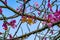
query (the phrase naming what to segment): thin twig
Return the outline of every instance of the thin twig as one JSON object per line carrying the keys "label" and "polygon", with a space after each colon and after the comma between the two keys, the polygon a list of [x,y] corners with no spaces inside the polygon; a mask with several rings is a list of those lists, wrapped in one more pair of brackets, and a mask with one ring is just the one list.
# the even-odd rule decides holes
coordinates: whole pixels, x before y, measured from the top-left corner
{"label": "thin twig", "polygon": [[0,6],[0,7],[4,8],[8,8],[5,6]]}
{"label": "thin twig", "polygon": [[16,31],[14,35],[13,34],[13,38],[17,33],[22,23],[23,22],[21,22]]}

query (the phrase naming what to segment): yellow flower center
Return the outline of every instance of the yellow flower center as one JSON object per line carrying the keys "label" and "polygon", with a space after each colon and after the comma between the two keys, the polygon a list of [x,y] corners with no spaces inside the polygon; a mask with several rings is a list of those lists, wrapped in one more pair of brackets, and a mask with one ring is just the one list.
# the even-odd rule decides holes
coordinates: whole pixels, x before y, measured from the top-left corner
{"label": "yellow flower center", "polygon": [[47,21],[49,24],[50,20],[50,19],[48,19]]}
{"label": "yellow flower center", "polygon": [[23,22],[21,23],[23,23],[27,21],[26,19],[28,18],[24,17],[23,17],[21,21]]}
{"label": "yellow flower center", "polygon": [[28,18],[27,20],[28,24],[33,24],[34,23],[32,18]]}

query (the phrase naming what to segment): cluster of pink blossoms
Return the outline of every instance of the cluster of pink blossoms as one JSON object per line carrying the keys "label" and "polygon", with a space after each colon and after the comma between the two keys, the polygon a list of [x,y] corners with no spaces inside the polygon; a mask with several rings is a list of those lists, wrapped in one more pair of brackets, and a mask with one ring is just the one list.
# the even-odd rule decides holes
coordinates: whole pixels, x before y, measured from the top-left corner
{"label": "cluster of pink blossoms", "polygon": [[12,20],[11,22],[4,22],[3,25],[2,25],[4,30],[7,30],[9,28],[6,26],[10,25],[13,29],[14,28],[16,27],[15,22],[16,24],[16,20]]}
{"label": "cluster of pink blossoms", "polygon": [[[16,20],[12,20],[11,22],[4,22],[3,25],[2,25],[4,30],[7,30],[9,28],[6,26],[10,25],[13,29],[14,28],[16,27],[15,22],[16,24]],[[0,6],[0,14],[2,14],[2,8]],[[5,4],[7,4],[7,0],[5,0],[4,3]]]}
{"label": "cluster of pink blossoms", "polygon": [[57,11],[53,14],[50,13],[47,17],[43,18],[45,19],[48,20],[43,22],[48,25],[50,27],[52,27],[52,24],[60,21],[60,10],[58,11]]}

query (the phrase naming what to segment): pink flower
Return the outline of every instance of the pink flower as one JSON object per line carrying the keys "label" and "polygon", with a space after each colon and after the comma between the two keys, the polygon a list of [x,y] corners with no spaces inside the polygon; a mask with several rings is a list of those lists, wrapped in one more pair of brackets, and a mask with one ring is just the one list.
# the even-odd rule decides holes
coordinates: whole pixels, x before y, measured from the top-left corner
{"label": "pink flower", "polygon": [[49,28],[52,27],[52,24],[57,22],[57,20],[55,16],[53,16],[55,15],[50,13],[47,17],[44,18],[48,21],[46,22],[45,20],[45,24],[47,24]]}
{"label": "pink flower", "polygon": [[47,23],[48,27],[51,28],[52,27],[52,23]]}
{"label": "pink flower", "polygon": [[49,7],[51,12],[52,11],[53,13],[52,6],[50,3],[51,2],[48,2],[48,9]]}
{"label": "pink flower", "polygon": [[50,21],[50,22],[55,23],[58,21],[56,17],[55,18],[54,14],[50,14],[49,13],[48,18]]}
{"label": "pink flower", "polygon": [[50,13],[48,16],[48,20],[49,18],[50,20],[53,19],[54,15]]}
{"label": "pink flower", "polygon": [[57,11],[53,14],[50,13],[50,15],[49,13],[47,17],[44,17],[44,19],[48,20],[44,23],[48,25],[48,27],[52,27],[52,24],[60,21],[60,10],[58,11]]}
{"label": "pink flower", "polygon": [[60,21],[60,14],[58,17],[59,20],[57,21]]}
{"label": "pink flower", "polygon": [[23,6],[23,4],[21,2],[20,5],[21,9]]}
{"label": "pink flower", "polygon": [[2,8],[0,6],[0,14],[2,14]]}
{"label": "pink flower", "polygon": [[12,40],[12,38],[13,38],[11,34],[9,34],[9,36],[10,40]]}
{"label": "pink flower", "polygon": [[49,19],[47,19],[48,21],[47,22],[45,21],[42,22],[42,24],[47,24],[50,29],[52,26],[52,24]]}
{"label": "pink flower", "polygon": [[38,15],[40,16],[40,11],[38,11]]}
{"label": "pink flower", "polygon": [[15,28],[16,27],[15,22],[16,24],[16,20],[12,20],[9,24],[12,28]]}
{"label": "pink flower", "polygon": [[48,4],[48,8],[52,8],[51,4],[49,2]]}
{"label": "pink flower", "polygon": [[42,21],[42,24],[46,24],[46,22],[44,21]]}
{"label": "pink flower", "polygon": [[16,27],[15,22],[16,24],[16,20],[12,20],[12,21],[8,23],[9,22],[4,22],[3,25],[2,25],[4,30],[7,30],[9,28],[6,26],[10,25],[13,29],[14,28]]}
{"label": "pink flower", "polygon": [[15,10],[18,11],[20,9],[18,8]]}
{"label": "pink flower", "polygon": [[5,0],[4,3],[7,4],[7,0]]}
{"label": "pink flower", "polygon": [[59,11],[57,10],[54,14],[56,17],[60,15],[60,9]]}
{"label": "pink flower", "polygon": [[36,9],[37,8],[39,8],[38,2],[35,2]]}
{"label": "pink flower", "polygon": [[59,22],[60,20],[60,9],[59,11],[57,10],[54,14],[54,15],[56,18],[56,20],[57,18]]}
{"label": "pink flower", "polygon": [[4,24],[2,25],[4,30],[7,30],[8,29],[7,24],[7,22],[4,22],[6,23],[2,23]]}

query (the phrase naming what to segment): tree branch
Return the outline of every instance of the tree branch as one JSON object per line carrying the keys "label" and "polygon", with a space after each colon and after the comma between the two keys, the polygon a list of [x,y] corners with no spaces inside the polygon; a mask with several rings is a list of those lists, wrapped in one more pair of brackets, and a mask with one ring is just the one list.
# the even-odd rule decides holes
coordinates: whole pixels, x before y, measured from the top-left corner
{"label": "tree branch", "polygon": [[[44,27],[41,29],[33,31],[27,34],[25,34],[19,37],[15,38],[12,39],[13,40],[23,38],[30,36],[32,34],[36,34],[34,33],[40,32],[48,28],[46,25],[45,27]],[[9,40],[10,40],[10,39],[6,39]]]}
{"label": "tree branch", "polygon": [[[13,40],[23,38],[25,38],[31,35],[32,34],[34,34],[42,31],[48,28],[48,26],[46,24],[43,28],[33,31],[29,33],[23,35],[19,37],[13,38]],[[54,23],[53,26],[59,24],[60,22],[56,22],[58,23]],[[11,39],[6,39],[9,40]],[[59,37],[60,37],[60,36],[59,35]]]}
{"label": "tree branch", "polygon": [[[6,7],[15,13],[18,14],[17,16],[13,17],[9,17],[5,19],[10,19],[14,18],[18,16],[22,16],[23,15],[18,13],[20,12],[17,12],[16,10],[5,4]],[[47,21],[41,18],[35,17],[35,19],[42,21]],[[27,15],[29,14],[24,14],[23,16],[28,16],[33,17],[35,16]],[[5,3],[1,0],[0,0],[3,4]],[[0,18],[0,20],[3,20],[3,18]]]}
{"label": "tree branch", "polygon": [[4,8],[8,8],[5,6],[0,6],[0,7]]}

